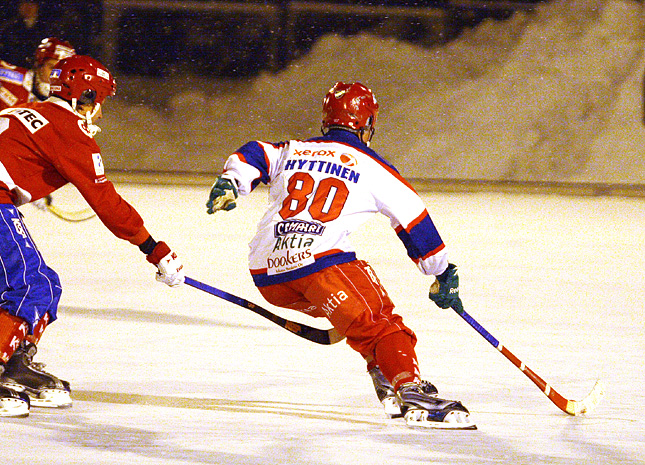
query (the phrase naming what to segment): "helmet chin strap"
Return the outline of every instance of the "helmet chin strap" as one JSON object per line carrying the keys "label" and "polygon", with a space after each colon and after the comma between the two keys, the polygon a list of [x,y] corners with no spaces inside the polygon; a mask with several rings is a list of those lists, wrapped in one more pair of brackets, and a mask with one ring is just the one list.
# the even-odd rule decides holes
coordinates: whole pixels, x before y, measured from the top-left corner
{"label": "helmet chin strap", "polygon": [[94,117],[97,115],[101,107],[100,103],[95,103],[91,111],[87,110],[84,115],[78,108],[78,102],[76,98],[72,98],[71,104],[73,111],[83,119],[84,119],[86,123],[87,129],[91,137],[93,137],[101,131],[100,127],[92,122]]}

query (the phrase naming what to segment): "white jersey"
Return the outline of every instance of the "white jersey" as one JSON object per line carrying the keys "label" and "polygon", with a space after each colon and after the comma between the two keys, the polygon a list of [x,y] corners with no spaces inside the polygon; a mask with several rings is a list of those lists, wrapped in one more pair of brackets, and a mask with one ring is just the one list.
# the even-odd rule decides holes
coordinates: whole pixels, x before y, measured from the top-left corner
{"label": "white jersey", "polygon": [[279,143],[249,142],[228,158],[225,167],[225,174],[234,180],[241,195],[247,195],[261,182],[269,185],[269,208],[259,223],[257,232],[250,244],[249,264],[256,286],[263,286],[294,280],[333,265],[356,260],[355,251],[349,239],[350,234],[377,212],[387,216],[410,256],[424,274],[439,275],[446,269],[448,263],[443,243],[421,199],[409,183],[402,178],[396,169],[361,142],[357,136],[347,131],[336,129],[328,132],[325,136],[303,141],[295,140]]}

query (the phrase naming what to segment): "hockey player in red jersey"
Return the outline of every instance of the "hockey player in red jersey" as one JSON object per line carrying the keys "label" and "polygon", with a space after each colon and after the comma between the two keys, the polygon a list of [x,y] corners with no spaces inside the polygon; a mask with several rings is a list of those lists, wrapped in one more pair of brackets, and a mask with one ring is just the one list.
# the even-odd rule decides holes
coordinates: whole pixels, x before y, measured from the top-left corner
{"label": "hockey player in red jersey", "polygon": [[[21,68],[0,60],[0,111],[6,108],[28,102],[43,101],[49,97],[49,76],[55,64],[60,60],[75,54],[75,50],[69,42],[53,37],[42,39],[35,52],[32,69]],[[32,203],[37,209],[45,210],[52,201],[51,195]]]}
{"label": "hockey player in red jersey", "polygon": [[45,101],[49,96],[49,77],[52,69],[59,60],[74,55],[75,51],[72,45],[68,42],[54,37],[50,37],[42,40],[35,51],[33,68],[28,70],[0,60],[0,110],[23,103],[37,101]]}
{"label": "hockey player in red jersey", "polygon": [[415,351],[416,336],[394,311],[394,305],[372,268],[364,261],[358,259],[347,237],[376,212],[387,216],[410,257],[424,274],[436,276],[431,299],[443,309],[455,305],[459,299],[457,268],[448,262],[444,244],[420,197],[391,164],[368,147],[374,133],[379,107],[371,90],[359,83],[338,82],[330,89],[323,102],[322,137],[276,143],[258,141],[248,142],[227,159],[223,173],[215,180],[207,204],[207,213],[235,208],[238,194],[247,195],[261,182],[269,185],[270,204],[250,245],[250,270],[255,283],[265,299],[274,305],[300,311],[315,317],[326,317],[346,339],[349,346],[364,357],[378,396],[390,416],[404,416],[409,425],[437,428],[475,428],[468,411],[460,402],[441,399],[433,385],[420,379]]}
{"label": "hockey player in red jersey", "polygon": [[165,242],[156,242],[147,230],[139,213],[118,194],[106,176],[99,147],[92,137],[100,130],[95,123],[100,117],[104,100],[115,93],[116,83],[109,71],[98,61],[88,56],[74,55],[58,62],[52,71],[50,97],[44,102],[27,103],[0,111],[0,416],[26,416],[30,406],[65,407],[71,405],[70,384],[42,370],[42,364],[32,363],[37,343],[45,328],[57,318],[57,306],[62,290],[56,273],[46,265],[23,222],[17,207],[46,196],[69,182],[76,187],[107,228],[117,237],[136,245],[157,268],[156,279],[170,286],[180,285],[184,279],[181,262]]}

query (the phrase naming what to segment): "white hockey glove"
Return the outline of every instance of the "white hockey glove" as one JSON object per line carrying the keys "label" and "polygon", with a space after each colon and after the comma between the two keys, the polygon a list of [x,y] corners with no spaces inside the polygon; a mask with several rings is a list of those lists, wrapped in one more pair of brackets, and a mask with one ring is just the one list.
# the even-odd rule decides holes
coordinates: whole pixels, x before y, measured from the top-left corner
{"label": "white hockey glove", "polygon": [[208,214],[212,214],[221,210],[228,211],[234,209],[236,205],[235,201],[239,195],[234,180],[224,174],[217,177],[215,182],[212,187],[209,195],[209,199],[206,204]]}
{"label": "white hockey glove", "polygon": [[175,287],[180,285],[184,282],[185,278],[183,270],[183,265],[175,252],[172,251],[166,243],[162,241],[157,243],[151,253],[147,255],[147,261],[157,266],[156,280],[165,284],[171,287]]}

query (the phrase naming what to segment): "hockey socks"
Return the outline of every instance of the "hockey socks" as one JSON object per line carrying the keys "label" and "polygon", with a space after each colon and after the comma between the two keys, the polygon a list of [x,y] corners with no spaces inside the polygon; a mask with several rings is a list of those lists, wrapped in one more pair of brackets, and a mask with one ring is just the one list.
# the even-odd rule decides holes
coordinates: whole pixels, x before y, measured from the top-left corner
{"label": "hockey socks", "polygon": [[27,336],[29,327],[26,321],[21,318],[11,315],[6,311],[0,308],[0,364],[5,364],[11,357],[14,352],[19,346],[20,342]]}
{"label": "hockey socks", "polygon": [[381,339],[376,346],[375,353],[376,362],[380,368],[384,376],[391,382],[396,392],[402,383],[414,382],[420,382],[418,368],[417,360],[412,337],[404,331],[399,331],[388,335]]}

